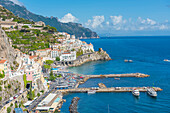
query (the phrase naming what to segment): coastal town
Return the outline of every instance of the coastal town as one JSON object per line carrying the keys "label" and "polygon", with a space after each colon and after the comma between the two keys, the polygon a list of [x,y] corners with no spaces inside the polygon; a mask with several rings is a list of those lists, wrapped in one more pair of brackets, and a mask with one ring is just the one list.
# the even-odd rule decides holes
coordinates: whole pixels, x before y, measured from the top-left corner
{"label": "coastal town", "polygon": [[[92,90],[96,92],[129,92],[133,90],[133,87],[127,87],[121,88],[117,87],[113,88],[100,87],[90,88],[78,88],[79,84],[82,84],[91,78],[105,78],[110,77],[114,78],[121,77],[149,77],[149,75],[140,73],[122,74],[96,75],[90,75],[76,74],[68,71],[66,67],[78,66],[90,61],[105,60],[111,60],[110,56],[101,48],[97,51],[94,50],[93,44],[89,43],[89,44],[84,41],[79,40],[74,34],[69,34],[65,32],[58,32],[56,28],[50,26],[41,21],[35,22],[22,19],[11,14],[8,10],[4,8],[0,4],[0,14],[3,15],[0,19],[0,82],[0,113],[9,113],[13,112],[18,113],[25,113],[30,112],[34,113],[45,112],[52,112],[59,111],[63,103],[67,101],[63,97],[65,93],[84,92],[88,92]],[[147,87],[135,88],[141,91],[147,91]],[[160,91],[163,89],[156,87],[154,91]]]}

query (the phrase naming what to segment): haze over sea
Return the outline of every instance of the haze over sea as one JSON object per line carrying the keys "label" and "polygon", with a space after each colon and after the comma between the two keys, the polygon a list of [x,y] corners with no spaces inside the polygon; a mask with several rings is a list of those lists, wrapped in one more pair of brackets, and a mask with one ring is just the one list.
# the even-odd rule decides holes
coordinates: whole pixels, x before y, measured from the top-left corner
{"label": "haze over sea", "polygon": [[[77,73],[84,74],[97,74],[130,73],[134,73],[138,72],[148,74],[151,76],[147,78],[120,78],[120,80],[116,80],[113,78],[96,79],[92,79],[88,80],[85,84],[80,85],[79,87],[97,87],[99,83],[104,83],[107,87],[136,86],[157,86],[162,88],[163,90],[162,92],[158,92],[158,98],[153,98],[148,96],[146,92],[141,92],[139,99],[135,98],[130,92],[124,93],[98,93],[91,95],[84,93],[74,93],[65,95],[64,99],[68,100],[63,105],[61,109],[61,113],[68,113],[69,106],[73,97],[77,96],[81,98],[78,103],[78,111],[81,113],[108,113],[108,105],[109,107],[109,113],[121,113],[128,112],[132,113],[136,112],[141,113],[147,112],[151,113],[166,112],[170,112],[170,62],[164,62],[163,59],[170,59],[170,36],[163,37],[163,36],[149,37],[116,37],[96,39],[91,39],[83,40],[88,43],[92,43],[96,51],[101,47],[110,55],[113,60],[109,61],[102,61],[90,62],[78,67],[70,68],[70,71]],[[125,63],[123,59],[129,59],[133,60],[133,63]]]}

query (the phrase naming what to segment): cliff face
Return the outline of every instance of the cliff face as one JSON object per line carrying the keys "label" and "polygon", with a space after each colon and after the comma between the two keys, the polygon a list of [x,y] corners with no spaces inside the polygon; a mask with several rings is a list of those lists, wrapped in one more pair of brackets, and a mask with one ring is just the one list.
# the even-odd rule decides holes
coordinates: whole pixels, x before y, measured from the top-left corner
{"label": "cliff face", "polygon": [[103,60],[108,61],[106,60],[111,60],[111,57],[105,52],[107,51],[103,51],[101,47],[99,50],[100,51],[97,51],[93,53],[85,54],[79,57],[71,64],[68,65],[72,67],[73,66],[79,66],[87,62],[94,61]]}
{"label": "cliff face", "polygon": [[11,65],[15,59],[15,51],[14,50],[9,43],[9,40],[5,33],[1,28],[0,31],[0,59],[4,59],[3,58],[7,59],[10,63]]}

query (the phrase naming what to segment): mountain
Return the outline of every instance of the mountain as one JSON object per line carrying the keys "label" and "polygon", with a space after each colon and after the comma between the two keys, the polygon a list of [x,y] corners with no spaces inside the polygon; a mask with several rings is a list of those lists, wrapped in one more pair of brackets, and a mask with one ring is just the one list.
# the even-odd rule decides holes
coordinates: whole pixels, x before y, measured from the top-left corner
{"label": "mountain", "polygon": [[27,10],[26,7],[18,5],[9,0],[0,0],[0,5],[1,5],[7,9],[12,12],[16,15],[23,18],[27,19],[31,21],[41,21],[45,22],[46,25],[48,25],[56,27],[59,32],[66,32],[72,35],[75,35],[76,37],[91,38],[98,38],[98,37],[97,33],[92,31],[88,28],[83,27],[81,24],[77,23],[73,23],[71,22],[67,23],[63,23],[59,21],[57,17],[46,17],[39,15],[33,13]]}

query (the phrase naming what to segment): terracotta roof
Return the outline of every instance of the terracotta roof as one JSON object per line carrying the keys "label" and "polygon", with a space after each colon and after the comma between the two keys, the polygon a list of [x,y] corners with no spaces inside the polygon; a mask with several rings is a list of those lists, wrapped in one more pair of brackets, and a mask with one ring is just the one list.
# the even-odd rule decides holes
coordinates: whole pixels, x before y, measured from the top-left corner
{"label": "terracotta roof", "polygon": [[38,56],[29,56],[30,59],[32,59]]}
{"label": "terracotta roof", "polygon": [[0,60],[0,64],[5,63],[7,61],[5,60]]}
{"label": "terracotta roof", "polygon": [[88,45],[93,45],[91,43]]}

